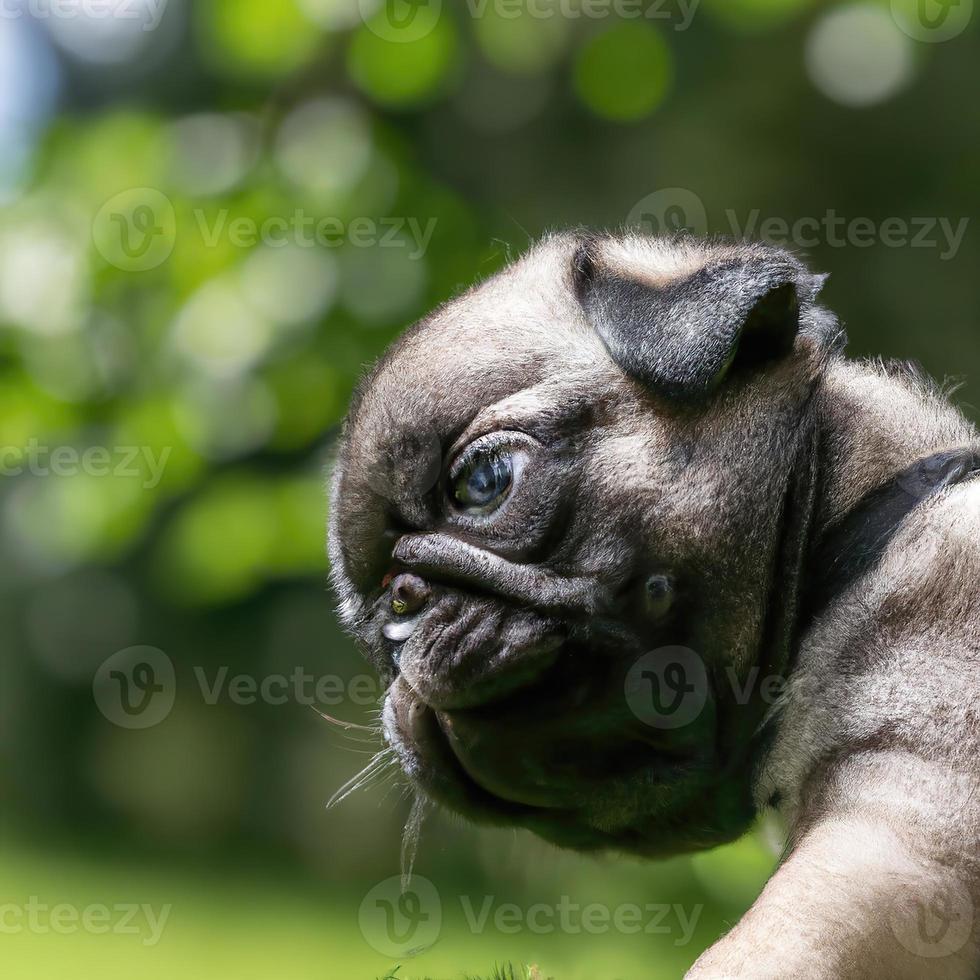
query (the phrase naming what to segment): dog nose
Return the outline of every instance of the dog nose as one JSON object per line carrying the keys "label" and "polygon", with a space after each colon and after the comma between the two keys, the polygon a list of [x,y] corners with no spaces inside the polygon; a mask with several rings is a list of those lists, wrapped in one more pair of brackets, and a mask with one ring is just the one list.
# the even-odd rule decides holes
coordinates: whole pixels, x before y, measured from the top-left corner
{"label": "dog nose", "polygon": [[420,610],[430,598],[431,590],[427,582],[417,575],[410,573],[401,573],[392,580],[390,604],[392,612],[399,616],[410,615]]}

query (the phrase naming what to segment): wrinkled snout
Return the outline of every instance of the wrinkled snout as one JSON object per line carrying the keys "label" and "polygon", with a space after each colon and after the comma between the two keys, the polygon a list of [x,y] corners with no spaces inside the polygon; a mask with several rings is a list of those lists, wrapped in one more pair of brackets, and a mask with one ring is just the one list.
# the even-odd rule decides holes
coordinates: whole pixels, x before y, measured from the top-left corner
{"label": "wrinkled snout", "polygon": [[391,648],[391,659],[400,674],[424,703],[440,711],[482,706],[509,694],[535,680],[554,663],[562,638],[555,622],[490,596],[471,594],[433,582],[413,572],[401,572],[390,579],[386,596],[386,620],[380,632]]}

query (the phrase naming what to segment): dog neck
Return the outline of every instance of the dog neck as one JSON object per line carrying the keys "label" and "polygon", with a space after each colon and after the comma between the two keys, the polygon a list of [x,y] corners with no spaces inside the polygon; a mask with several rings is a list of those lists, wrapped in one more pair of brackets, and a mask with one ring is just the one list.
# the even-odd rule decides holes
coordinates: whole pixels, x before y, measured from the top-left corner
{"label": "dog neck", "polygon": [[[779,615],[775,620],[780,628],[761,650],[769,659],[765,666],[783,677],[793,673],[801,642],[817,618],[878,559],[900,522],[931,494],[980,472],[980,441],[975,430],[946,399],[945,395],[908,369],[887,370],[881,365],[839,361],[833,364],[816,392],[800,429],[806,431],[793,466],[785,511],[802,515],[784,536],[784,558],[779,567]],[[779,727],[780,714],[770,714],[754,737],[755,783]]]}
{"label": "dog neck", "polygon": [[974,430],[938,389],[906,369],[888,372],[880,367],[841,362],[832,368],[818,402],[817,443],[818,494],[800,625],[804,629],[878,560],[904,518],[935,493],[975,474],[980,466],[980,443]]}
{"label": "dog neck", "polygon": [[937,386],[905,365],[888,369],[880,364],[840,360],[831,364],[816,396],[820,482],[814,530],[816,540],[824,539],[877,490],[897,480],[923,460],[943,453],[978,446],[980,436]]}

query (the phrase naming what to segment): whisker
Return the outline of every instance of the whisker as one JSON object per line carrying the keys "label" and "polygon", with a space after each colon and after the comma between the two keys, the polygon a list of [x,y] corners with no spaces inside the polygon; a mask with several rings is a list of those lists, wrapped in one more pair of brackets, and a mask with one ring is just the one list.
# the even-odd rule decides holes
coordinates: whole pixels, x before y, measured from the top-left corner
{"label": "whisker", "polygon": [[348,780],[335,792],[325,806],[328,810],[338,805],[345,799],[356,791],[366,787],[377,777],[386,774],[386,770],[394,764],[394,753],[386,748],[378,752],[368,763],[365,767]]}
{"label": "whisker", "polygon": [[311,705],[312,710],[325,721],[346,732],[355,731],[360,731],[369,733],[376,736],[380,734],[380,726],[367,726],[338,719],[326,713]]}
{"label": "whisker", "polygon": [[367,740],[353,744],[343,744],[338,747],[353,754],[365,755],[368,754],[374,756],[377,752],[377,746]]}
{"label": "whisker", "polygon": [[427,801],[421,794],[416,794],[409,816],[404,828],[400,860],[402,889],[406,890],[409,885],[416,857],[421,834],[421,828],[426,813]]}

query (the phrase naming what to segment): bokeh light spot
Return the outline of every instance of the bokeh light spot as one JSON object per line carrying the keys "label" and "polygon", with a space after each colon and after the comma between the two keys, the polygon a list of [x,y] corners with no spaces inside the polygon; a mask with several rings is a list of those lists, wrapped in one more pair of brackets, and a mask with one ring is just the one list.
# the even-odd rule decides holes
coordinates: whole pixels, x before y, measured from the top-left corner
{"label": "bokeh light spot", "polygon": [[541,3],[534,13],[526,9],[516,11],[519,15],[515,16],[496,4],[489,4],[482,17],[475,18],[473,22],[474,32],[486,58],[499,69],[519,74],[538,74],[552,67],[564,50],[570,31],[570,21],[563,15],[557,3],[550,9],[548,3]]}
{"label": "bokeh light spot", "polygon": [[272,324],[244,300],[236,280],[229,276],[210,281],[192,296],[178,316],[174,328],[174,339],[177,349],[195,366],[217,376],[231,376],[248,370],[264,356],[274,340]]}
{"label": "bokeh light spot", "polygon": [[337,98],[321,98],[304,103],[292,111],[283,122],[276,136],[275,157],[279,168],[295,183],[315,192],[334,194],[350,189],[364,174],[371,161],[372,141],[369,121],[362,110],[352,102]]}
{"label": "bokeh light spot", "polygon": [[425,35],[403,43],[386,40],[364,24],[353,36],[348,54],[348,69],[353,79],[366,94],[379,103],[394,106],[409,106],[431,99],[445,87],[455,63],[457,48],[456,31],[447,17],[438,20]]}
{"label": "bokeh light spot", "polygon": [[590,39],[579,53],[575,69],[575,82],[578,93],[585,104],[598,115],[614,121],[633,121],[649,115],[665,98],[672,76],[672,63],[669,49],[658,31],[650,25],[638,22],[629,22],[612,27]]}
{"label": "bokeh light spot", "polygon": [[22,328],[39,334],[56,335],[77,329],[81,324],[88,301],[88,269],[81,250],[72,236],[55,222],[40,220],[10,225],[0,233],[0,318]]}
{"label": "bokeh light spot", "polygon": [[110,0],[102,3],[81,3],[64,8],[70,15],[57,15],[55,6],[53,15],[44,18],[44,24],[58,45],[76,59],[94,64],[113,65],[132,60],[152,44],[159,44],[158,30],[169,0]]}
{"label": "bokeh light spot", "polygon": [[177,492],[193,484],[202,473],[204,461],[201,455],[190,447],[177,422],[178,408],[172,397],[158,396],[128,402],[122,410],[111,438],[113,444],[143,446],[159,460],[166,453],[166,464],[159,472],[159,487],[167,491]]}
{"label": "bokeh light spot", "polygon": [[201,52],[211,58],[219,68],[235,74],[253,74],[277,77],[287,75],[303,64],[313,55],[322,38],[293,0],[211,0],[211,2],[194,4],[199,16],[200,44]]}
{"label": "bokeh light spot", "polygon": [[241,269],[240,276],[243,295],[252,305],[270,320],[287,325],[304,323],[325,313],[333,301],[337,290],[338,278],[337,264],[333,255],[319,248],[288,244],[283,247],[264,246],[252,252]]}
{"label": "bokeh light spot", "polygon": [[328,30],[340,30],[352,27],[361,20],[361,6],[358,0],[297,0],[300,8],[311,21]]}
{"label": "bokeh light spot", "polygon": [[211,378],[194,380],[181,390],[174,406],[176,423],[189,444],[201,455],[212,461],[222,462],[254,452],[265,444],[274,428],[276,419],[276,404],[266,385],[251,377],[217,381]]}
{"label": "bokeh light spot", "polygon": [[874,3],[857,3],[828,11],[812,29],[806,44],[806,64],[811,80],[823,94],[841,104],[853,107],[869,106],[886,100],[900,90],[911,78],[914,66],[910,39],[898,30],[889,13]]}
{"label": "bokeh light spot", "polygon": [[326,551],[323,546],[322,528],[326,525],[326,503],[321,474],[315,473],[281,481],[275,488],[274,499],[278,530],[270,556],[270,564],[273,571],[285,575],[309,574],[315,572],[325,573],[327,569]]}
{"label": "bokeh light spot", "polygon": [[60,85],[60,74],[57,60],[46,41],[24,21],[0,17],[0,146],[4,147],[0,159],[0,202],[9,197],[15,197],[27,172],[43,125],[54,109]]}
{"label": "bokeh light spot", "polygon": [[32,563],[55,562],[66,568],[75,563],[115,557],[123,551],[142,527],[146,513],[153,507],[153,494],[143,485],[139,476],[96,475],[80,471],[64,476],[43,476],[25,475],[5,502],[4,522],[20,544],[25,558]]}
{"label": "bokeh light spot", "polygon": [[266,483],[245,473],[216,480],[182,509],[165,533],[158,569],[158,585],[169,597],[192,604],[206,604],[230,600],[247,594],[264,580],[268,567],[276,533],[272,502]]}
{"label": "bokeh light spot", "polygon": [[186,193],[199,196],[216,194],[229,190],[241,182],[255,162],[258,154],[258,136],[256,120],[244,114],[199,113],[177,120],[172,126],[172,139],[175,155],[173,171],[175,181]]}

